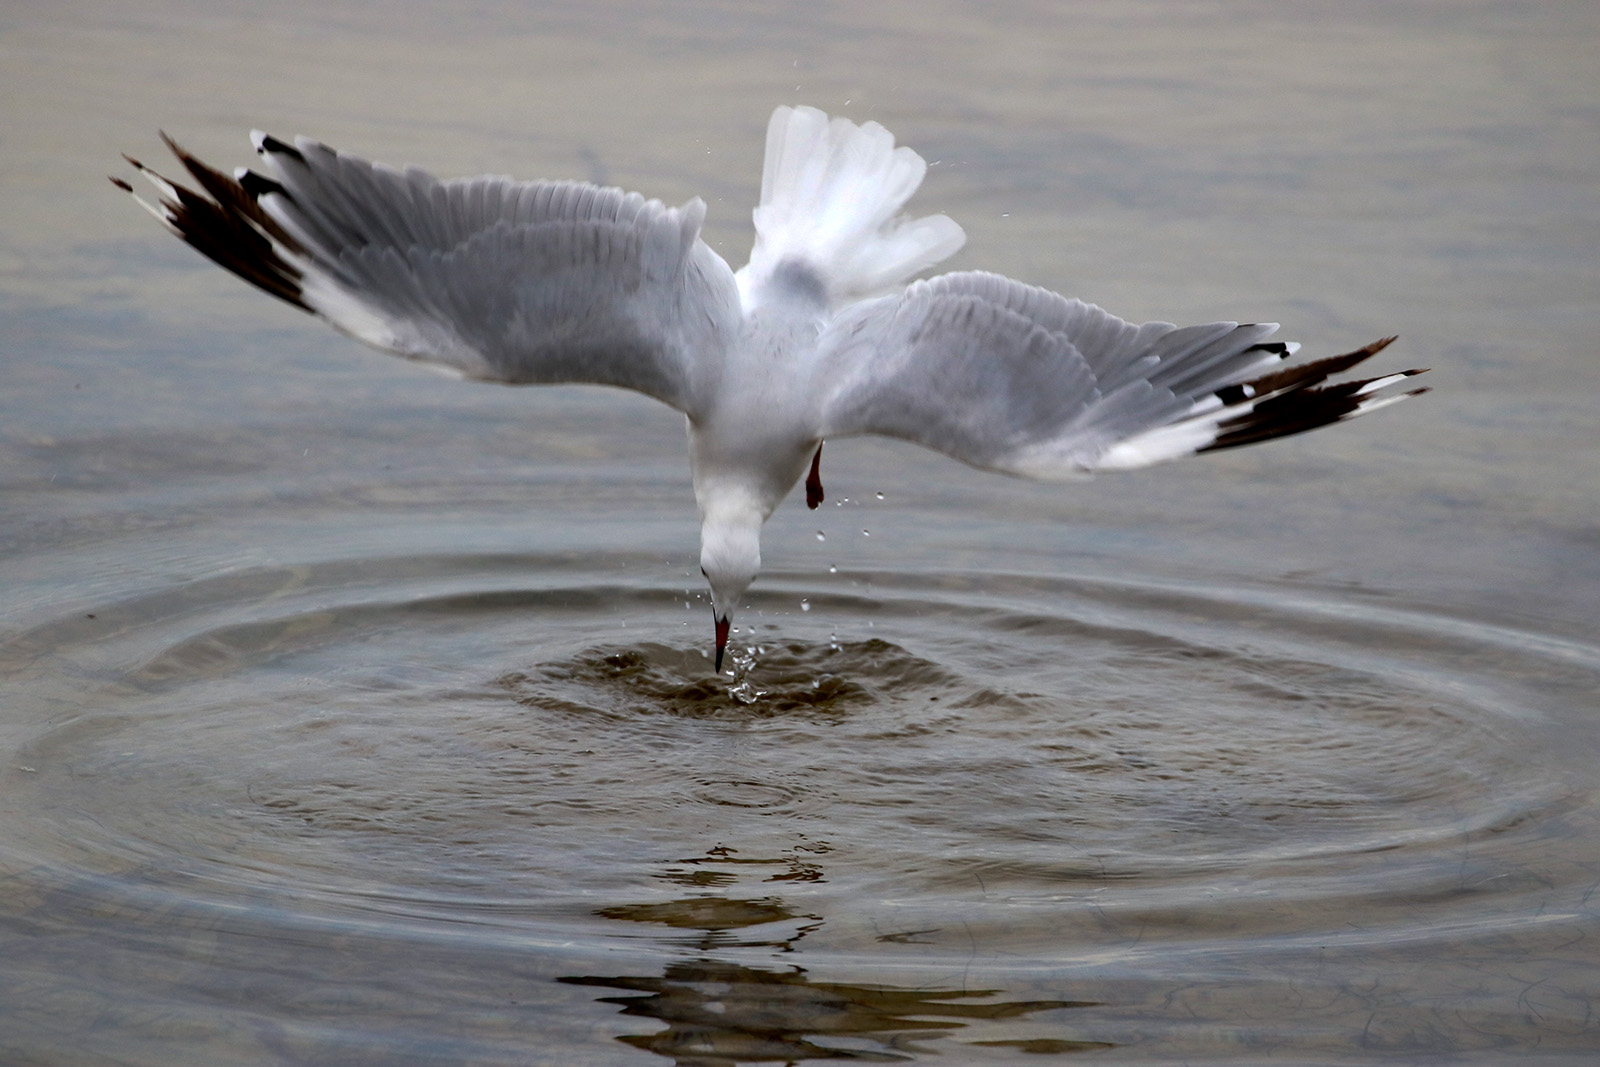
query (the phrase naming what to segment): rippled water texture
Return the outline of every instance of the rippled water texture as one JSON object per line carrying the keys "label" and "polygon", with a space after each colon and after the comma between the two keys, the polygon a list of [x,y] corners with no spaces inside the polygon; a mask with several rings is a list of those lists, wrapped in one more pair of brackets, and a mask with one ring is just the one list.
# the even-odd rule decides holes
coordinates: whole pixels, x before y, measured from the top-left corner
{"label": "rippled water texture", "polygon": [[[1595,891],[1600,879],[1597,424],[1592,329],[1597,20],[1590,5],[1190,5],[1120,2],[1072,13],[1017,4],[765,12],[746,6],[620,4],[583,15],[496,6],[253,9],[165,2],[111,14],[65,4],[0,20],[13,137],[0,190],[0,487],[0,1061],[8,1065],[867,1063],[1588,1063],[1598,1053]],[[1283,319],[1314,354],[1399,331],[1405,364],[1432,365],[1435,394],[1351,427],[1137,475],[1059,488],[1012,483],[891,442],[830,442],[821,511],[790,500],[774,518],[725,676],[714,675],[680,420],[648,401],[598,390],[512,390],[445,382],[274,309],[177,246],[99,180],[123,148],[148,154],[159,125],[221,163],[239,162],[252,124],[440,168],[594,177],[670,198],[706,195],[719,248],[740,259],[767,110],[792,98],[883,120],[935,162],[921,203],[968,225],[963,260],[1078,293],[1132,317]]]}
{"label": "rippled water texture", "polygon": [[[266,982],[298,1030],[304,975],[281,976],[275,955],[349,957],[339,998],[379,997],[492,958],[513,975],[626,992],[626,1010],[670,1025],[619,1034],[634,1046],[704,1062],[988,1049],[1076,1051],[1152,1043],[1141,1002],[1192,995],[1251,1012],[1244,1032],[1191,1042],[1220,1055],[1229,1041],[1304,1046],[1308,1016],[1333,1032],[1310,1046],[1337,1050],[1360,1018],[1368,1041],[1410,1044],[1416,1024],[1443,1026],[1436,1008],[1410,1004],[1388,1019],[1372,999],[1422,1000],[1479,974],[1484,950],[1532,959],[1579,934],[1580,914],[1552,911],[1551,839],[1581,851],[1593,844],[1592,745],[1571,749],[1570,726],[1600,673],[1600,649],[1330,595],[1011,575],[872,574],[872,596],[828,590],[869,577],[769,576],[742,693],[711,674],[701,642],[564,640],[563,623],[607,609],[645,633],[672,634],[685,608],[681,589],[616,583],[549,558],[388,559],[236,573],[49,624],[10,642],[8,668],[41,679],[77,662],[129,663],[115,678],[84,678],[79,708],[29,739],[0,780],[12,809],[33,814],[8,828],[5,853],[28,898],[15,919],[78,926],[142,957],[177,942],[232,1014],[251,983]],[[1545,1025],[1484,1007],[1471,1020],[1484,1047],[1528,1039]],[[780,610],[804,596],[818,620],[906,635],[906,641],[830,638]],[[531,992],[519,1027],[543,1028],[553,991]],[[394,975],[369,972],[373,954],[421,956]],[[1578,1032],[1586,1017],[1560,1000],[1539,1009]],[[303,1010],[342,1018],[361,1004],[324,1005],[320,994]]]}

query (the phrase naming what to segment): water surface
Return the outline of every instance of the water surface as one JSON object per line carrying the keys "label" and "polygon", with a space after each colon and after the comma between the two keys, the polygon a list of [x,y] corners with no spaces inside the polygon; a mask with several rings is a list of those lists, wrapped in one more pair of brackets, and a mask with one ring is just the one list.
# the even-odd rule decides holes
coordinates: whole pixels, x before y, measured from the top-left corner
{"label": "water surface", "polygon": [[[619,3],[580,16],[521,5],[280,7],[172,2],[109,11],[66,3],[0,20],[9,129],[0,193],[1,539],[0,1058],[23,1064],[1013,1062],[1589,1062],[1600,1040],[1594,1017],[1600,582],[1593,343],[1598,21],[1587,5],[1107,4],[1065,15],[1051,6],[874,5],[845,11]],[[771,521],[728,678],[713,675],[681,421],[649,400],[597,389],[518,390],[458,383],[364,350],[249,292],[171,240],[102,181],[123,149],[156,159],[158,126],[218,163],[245,162],[251,125],[441,170],[588,177],[711,204],[710,239],[741,260],[769,108],[792,100],[882,121],[934,163],[920,206],[953,214],[971,235],[959,260],[1079,294],[1130,318],[1277,319],[1315,355],[1400,332],[1392,364],[1433,366],[1434,394],[1351,427],[1123,477],[1053,488],[1003,480],[894,442],[831,442],[822,510],[791,499]]]}

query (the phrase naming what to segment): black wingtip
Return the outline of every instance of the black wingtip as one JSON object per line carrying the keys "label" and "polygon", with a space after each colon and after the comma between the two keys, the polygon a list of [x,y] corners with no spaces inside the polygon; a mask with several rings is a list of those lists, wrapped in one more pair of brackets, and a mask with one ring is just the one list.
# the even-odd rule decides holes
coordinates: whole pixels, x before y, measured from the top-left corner
{"label": "black wingtip", "polygon": [[1216,396],[1229,406],[1241,405],[1258,396],[1262,399],[1238,415],[1219,424],[1217,438],[1198,452],[1216,451],[1297,434],[1357,416],[1383,404],[1379,401],[1409,398],[1430,391],[1426,386],[1387,398],[1379,396],[1384,387],[1399,379],[1426,373],[1426,368],[1415,368],[1359,380],[1324,384],[1331,376],[1350,369],[1391,345],[1398,336],[1387,336],[1347,354],[1327,358],[1277,370],[1253,380],[1219,390]]}
{"label": "black wingtip", "polygon": [[279,195],[292,200],[284,186],[275,180],[261,175],[253,171],[247,170],[236,179],[241,188],[254,200],[259,201],[261,197],[268,195]]}
{"label": "black wingtip", "polygon": [[130,183],[118,177],[108,175],[108,179],[118,188],[127,193],[132,194],[133,188]]}
{"label": "black wingtip", "polygon": [[[221,266],[268,293],[309,312],[314,310],[303,300],[302,271],[288,256],[303,251],[298,242],[256,204],[257,192],[195,158],[163,130],[160,137],[203,192],[199,192],[159,176],[136,159],[124,154],[129,164],[158,183],[163,194],[160,204],[165,220],[189,244]],[[132,193],[131,185],[113,178],[118,187]]]}
{"label": "black wingtip", "polygon": [[303,154],[295,147],[269,134],[263,134],[259,144],[260,151],[264,153],[268,152],[286,155],[303,164],[305,160]]}

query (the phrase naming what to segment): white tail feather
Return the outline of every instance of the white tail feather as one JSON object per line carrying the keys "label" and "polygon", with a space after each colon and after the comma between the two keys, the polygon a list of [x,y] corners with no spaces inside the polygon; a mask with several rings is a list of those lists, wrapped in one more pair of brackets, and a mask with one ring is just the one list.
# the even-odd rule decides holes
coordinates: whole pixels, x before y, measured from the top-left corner
{"label": "white tail feather", "polygon": [[799,260],[817,272],[833,305],[889,290],[954,253],[966,240],[961,227],[943,214],[908,220],[898,214],[920,185],[928,165],[909,147],[895,147],[893,135],[873,121],[860,126],[809,107],[778,107],[769,122],[760,204],[752,215],[757,235],[749,264],[738,275],[747,306],[786,260]]}

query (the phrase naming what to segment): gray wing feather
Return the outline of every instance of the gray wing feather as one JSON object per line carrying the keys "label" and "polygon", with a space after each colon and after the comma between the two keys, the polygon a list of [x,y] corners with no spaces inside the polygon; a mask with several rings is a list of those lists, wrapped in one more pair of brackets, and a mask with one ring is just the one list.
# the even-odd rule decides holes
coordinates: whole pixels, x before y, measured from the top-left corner
{"label": "gray wing feather", "polygon": [[636,389],[686,411],[696,408],[700,362],[721,357],[738,326],[737,290],[727,265],[697,238],[705,207],[698,199],[676,210],[633,193],[576,182],[518,182],[495,176],[441,182],[417,168],[396,170],[335,152],[314,141],[297,138],[294,151],[261,137],[262,153],[284,191],[261,197],[262,207],[300,239],[314,267],[323,270],[336,292],[319,292],[315,277],[306,285],[309,305],[349,333],[402,355],[452,365],[470,376],[512,383],[587,382]]}
{"label": "gray wing feather", "polygon": [[1095,306],[989,273],[949,274],[910,286],[903,295],[864,302],[845,310],[824,337],[818,364],[825,436],[873,433],[909,439],[981,468],[1050,479],[1093,470],[1113,445],[1221,405],[1216,391],[1242,381],[1290,352],[1289,346],[1261,344],[1276,325],[1220,323],[1179,329],[1168,323],[1131,324]]}
{"label": "gray wing feather", "polygon": [[211,199],[156,177],[167,196],[157,214],[200,251],[259,287],[323,317],[344,332],[397,354],[454,368],[471,377],[517,384],[571,382],[613,385],[637,390],[692,413],[738,330],[741,318],[736,284],[726,263],[697,237],[706,211],[698,198],[675,210],[631,192],[574,182],[519,182],[499,176],[440,181],[416,167],[400,170],[340,153],[302,137],[292,146],[257,132],[254,138],[264,171],[227,177],[168,142]]}

